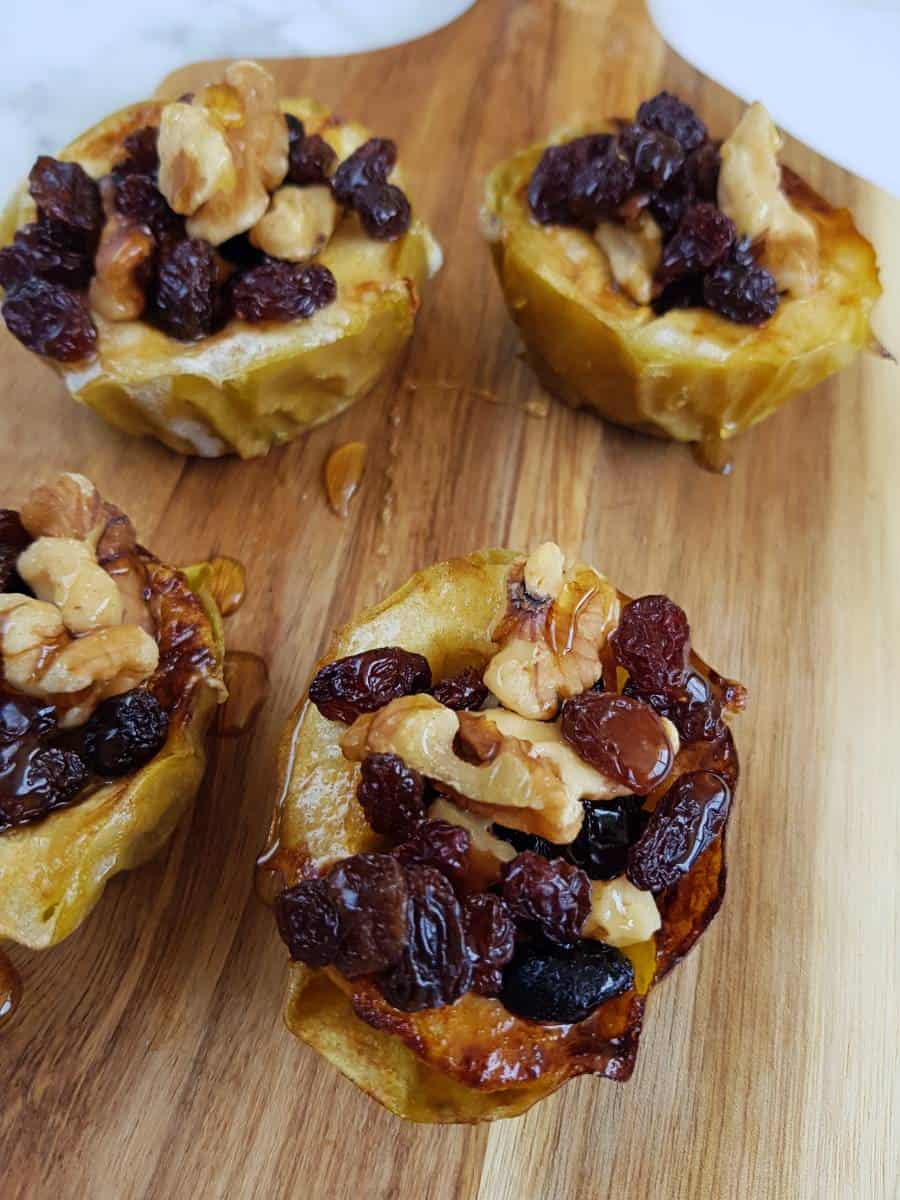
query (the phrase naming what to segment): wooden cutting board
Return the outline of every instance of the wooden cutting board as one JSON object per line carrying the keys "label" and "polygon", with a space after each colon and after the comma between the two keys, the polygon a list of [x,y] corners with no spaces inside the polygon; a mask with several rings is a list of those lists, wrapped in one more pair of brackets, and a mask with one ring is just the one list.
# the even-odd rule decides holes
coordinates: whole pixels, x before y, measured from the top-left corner
{"label": "wooden cutting board", "polygon": [[[221,551],[249,567],[250,598],[230,623],[231,646],[265,655],[273,679],[268,703],[250,735],[212,741],[209,773],[192,818],[153,864],[112,884],[91,919],[62,946],[41,955],[12,951],[27,986],[22,1013],[0,1039],[0,1194],[4,1197],[207,1197],[646,1198],[882,1198],[898,1195],[898,790],[896,763],[900,609],[900,416],[896,367],[868,357],[743,439],[731,479],[703,473],[684,448],[645,440],[554,404],[540,417],[542,393],[520,353],[476,226],[482,176],[495,161],[574,114],[628,113],[662,85],[683,94],[721,134],[735,121],[740,105],[667,52],[635,0],[482,0],[464,19],[426,40],[367,56],[274,64],[283,90],[316,96],[399,141],[415,202],[444,244],[447,265],[427,293],[409,356],[376,393],[334,422],[257,462],[184,460],[151,443],[126,439],[68,401],[52,374],[7,337],[2,338],[3,505],[58,468],[82,470],[132,515],[144,540],[166,558],[187,563]],[[332,627],[430,561],[494,543],[523,547],[548,536],[602,568],[627,592],[668,591],[688,610],[701,653],[750,686],[751,705],[736,729],[745,768],[730,843],[730,887],[724,910],[698,948],[651,999],[637,1070],[627,1086],[582,1078],[518,1120],[477,1128],[415,1128],[382,1111],[284,1031],[280,1017],[286,955],[251,888],[252,866],[271,812],[276,737]],[[886,290],[875,324],[884,339],[900,345],[900,207],[794,143],[787,159],[835,203],[849,204],[880,251]],[[321,480],[327,451],[350,438],[369,444],[368,474],[346,522],[327,510]],[[191,67],[165,86],[176,95],[207,74]]]}

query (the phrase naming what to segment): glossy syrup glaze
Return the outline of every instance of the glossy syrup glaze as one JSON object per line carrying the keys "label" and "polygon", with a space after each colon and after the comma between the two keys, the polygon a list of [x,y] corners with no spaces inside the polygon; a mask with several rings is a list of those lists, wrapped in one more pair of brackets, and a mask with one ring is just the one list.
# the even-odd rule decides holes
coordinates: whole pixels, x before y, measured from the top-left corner
{"label": "glossy syrup glaze", "polygon": [[365,444],[357,441],[343,444],[335,448],[330,454],[325,465],[325,488],[330,507],[337,516],[344,518],[348,517],[350,503],[360,485],[364,473],[367,448]]}
{"label": "glossy syrup glaze", "polygon": [[269,688],[269,673],[266,661],[255,653],[237,650],[228,650],[225,655],[224,675],[229,697],[222,711],[219,732],[223,737],[240,737],[253,727],[268,696]]}
{"label": "glossy syrup glaze", "polygon": [[4,952],[0,949],[0,1029],[13,1018],[19,1006],[22,995],[22,986],[21,979],[11,962]]}
{"label": "glossy syrup glaze", "polygon": [[222,555],[210,559],[208,565],[210,574],[208,585],[222,617],[230,616],[242,606],[246,595],[246,571],[244,565],[238,560],[232,557]]}

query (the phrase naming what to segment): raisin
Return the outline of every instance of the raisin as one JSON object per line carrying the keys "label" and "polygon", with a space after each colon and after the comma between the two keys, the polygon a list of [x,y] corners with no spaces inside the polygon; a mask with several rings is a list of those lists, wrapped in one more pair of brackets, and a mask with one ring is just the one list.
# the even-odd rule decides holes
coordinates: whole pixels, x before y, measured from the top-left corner
{"label": "raisin", "polygon": [[148,175],[153,176],[157,173],[159,165],[158,146],[159,129],[154,126],[146,126],[128,135],[124,140],[124,156],[114,166],[114,174],[121,177],[132,174]]}
{"label": "raisin", "polygon": [[37,739],[52,731],[56,726],[57,714],[54,706],[25,696],[0,692],[0,744],[7,746],[28,738]]}
{"label": "raisin", "polygon": [[561,859],[548,860],[530,851],[523,851],[502,868],[502,894],[514,917],[528,931],[537,932],[558,945],[569,945],[577,940],[591,905],[591,883],[584,871]]}
{"label": "raisin", "polygon": [[635,170],[622,152],[617,139],[611,139],[603,153],[592,158],[576,173],[569,191],[569,206],[573,215],[580,223],[591,226],[602,220],[612,217],[635,187]]}
{"label": "raisin", "polygon": [[626,695],[633,695],[651,705],[656,712],[672,721],[678,731],[682,744],[698,741],[713,741],[722,734],[724,727],[721,717],[722,703],[712,692],[707,681],[695,671],[691,670],[686,672],[684,688],[675,694],[642,693],[630,679],[623,690]]}
{"label": "raisin", "polygon": [[529,181],[528,192],[529,207],[536,220],[544,224],[574,224],[579,219],[573,214],[570,204],[571,190],[577,174],[595,158],[603,157],[612,145],[613,139],[608,133],[582,137],[560,145],[550,146],[545,149]]}
{"label": "raisin", "polygon": [[435,684],[431,694],[442,704],[456,711],[480,709],[488,698],[489,690],[483,680],[483,672],[473,667],[466,667],[456,675],[441,681]]}
{"label": "raisin", "polygon": [[363,761],[357,795],[369,824],[377,833],[401,838],[410,836],[414,830],[424,819],[424,781],[419,773],[407,767],[399,757],[391,754],[371,754]]}
{"label": "raisin", "polygon": [[292,959],[316,967],[331,965],[337,953],[339,942],[339,913],[333,901],[327,879],[315,879],[302,882],[281,892],[275,900],[275,918],[280,935],[288,947]]}
{"label": "raisin", "polygon": [[645,826],[647,815],[642,808],[640,797],[625,796],[607,801],[584,802],[584,822],[578,835],[565,852],[566,858],[584,871],[591,879],[608,880],[620,875],[625,871],[630,846],[639,838]]}
{"label": "raisin", "polygon": [[707,271],[725,258],[736,236],[734,224],[725,214],[714,205],[707,202],[698,202],[686,210],[676,231],[665,245],[656,277],[663,285],[686,274]]}
{"label": "raisin", "polygon": [[707,140],[708,132],[704,123],[691,107],[666,91],[662,91],[652,98],[642,103],[637,112],[637,123],[647,128],[657,129],[675,139],[686,153],[696,149]]}
{"label": "raisin", "polygon": [[340,862],[332,869],[327,878],[329,894],[338,914],[339,926],[339,940],[333,956],[334,965],[350,978],[382,970],[398,960],[407,938],[407,881],[403,866],[390,854],[357,854]]}
{"label": "raisin", "polygon": [[661,800],[651,815],[645,831],[629,852],[627,876],[641,890],[658,891],[671,885],[688,872],[700,856],[725,826],[730,806],[731,792],[724,779],[714,772],[696,771],[680,776]]}
{"label": "raisin", "polygon": [[471,845],[471,837],[465,829],[444,820],[427,820],[417,827],[407,841],[395,848],[395,854],[404,865],[426,866],[441,872],[458,890],[464,886],[468,865],[468,856]]}
{"label": "raisin", "polygon": [[542,837],[498,824],[492,824],[492,831],[494,835],[511,845],[518,851],[530,851],[548,859],[559,858],[564,852],[564,847],[557,845]]}
{"label": "raisin", "polygon": [[212,333],[222,321],[222,274],[220,261],[210,245],[201,239],[189,238],[168,243],[160,248],[155,279],[151,292],[148,316],[151,321],[171,337],[184,341],[198,340]]}
{"label": "raisin", "polygon": [[632,697],[610,692],[589,691],[565,700],[561,713],[560,730],[564,739],[586,763],[632,792],[646,794],[661,783],[671,769],[674,759],[672,748],[660,719],[650,706]]}
{"label": "raisin", "polygon": [[685,187],[684,171],[669,184],[652,193],[648,202],[649,211],[659,226],[666,240],[675,232],[692,200],[690,193]]}
{"label": "raisin", "polygon": [[301,140],[305,137],[305,127],[302,121],[293,114],[286,113],[284,117],[288,132],[289,148],[297,142]]}
{"label": "raisin", "polygon": [[515,927],[507,906],[499,896],[491,893],[479,893],[470,896],[464,901],[462,910],[468,945],[473,967],[472,989],[482,995],[497,996],[501,990],[503,978],[503,969],[512,959],[515,948]]}
{"label": "raisin", "polygon": [[332,179],[332,191],[338,203],[348,207],[353,206],[355,193],[367,185],[373,183],[385,183],[396,162],[397,154],[396,144],[392,140],[379,138],[371,138],[364,143],[338,166]]}
{"label": "raisin", "polygon": [[414,866],[407,869],[407,893],[406,910],[407,938],[398,961],[379,976],[377,982],[380,990],[389,1003],[402,1011],[413,1012],[451,1004],[470,988],[472,968],[460,906],[448,881],[437,871],[427,867]]}
{"label": "raisin", "polygon": [[622,145],[629,156],[639,183],[656,191],[668,184],[681,169],[685,159],[684,151],[676,139],[657,129],[647,129],[640,126],[633,126],[622,135]]}
{"label": "raisin", "polygon": [[690,629],[685,612],[665,595],[648,595],[630,602],[623,608],[619,624],[609,639],[617,661],[626,670],[637,687],[645,692],[666,693],[679,691],[683,684],[690,643]]}
{"label": "raisin", "polygon": [[707,141],[686,156],[683,173],[684,185],[693,200],[707,201],[716,204],[718,188],[718,181],[721,165],[721,158],[717,144]]}
{"label": "raisin", "polygon": [[0,250],[0,285],[5,289],[13,289],[34,276],[78,290],[86,287],[93,272],[93,263],[90,255],[83,246],[73,245],[65,228],[49,220],[41,220],[27,225],[17,231],[11,244]]}
{"label": "raisin", "polygon": [[289,150],[289,164],[286,182],[301,186],[321,184],[326,184],[337,157],[335,150],[319,135],[302,136],[298,139],[291,139]]}
{"label": "raisin", "polygon": [[714,268],[704,279],[703,294],[706,305],[712,310],[734,322],[750,324],[762,324],[778,310],[779,297],[774,277],[763,267],[724,263]]}
{"label": "raisin", "polygon": [[130,773],[147,763],[159,752],[167,737],[169,723],[167,715],[154,695],[145,689],[139,688],[104,700],[97,708],[85,728],[85,751],[93,769],[102,776],[114,777]]}
{"label": "raisin", "polygon": [[532,1021],[569,1024],[583,1020],[602,1004],[634,988],[634,971],[629,959],[618,949],[597,941],[583,940],[566,955],[547,948],[522,947],[504,973],[501,1001],[510,1012]]}
{"label": "raisin", "polygon": [[390,241],[398,239],[408,230],[411,218],[410,205],[403,191],[394,185],[386,183],[372,183],[360,188],[354,195],[354,207],[359,217],[361,225],[368,236],[381,241]]}
{"label": "raisin", "polygon": [[430,667],[422,655],[394,647],[386,647],[367,651],[336,660],[320,668],[310,685],[309,696],[322,715],[351,725],[361,713],[374,712],[396,698],[430,691],[432,683]]}
{"label": "raisin", "polygon": [[684,275],[666,286],[662,290],[652,303],[653,310],[658,315],[662,315],[673,309],[704,307],[703,286],[703,277],[699,275]]}
{"label": "raisin", "polygon": [[146,174],[132,173],[119,180],[115,190],[115,207],[117,211],[131,220],[148,228],[159,244],[169,240],[182,240],[185,236],[184,218],[175,213],[157,187],[153,178]]}
{"label": "raisin", "polygon": [[266,260],[266,256],[256,247],[251,243],[247,234],[243,233],[234,236],[217,247],[218,253],[231,264],[242,270],[260,265]]}
{"label": "raisin", "polygon": [[40,217],[54,221],[65,228],[75,241],[91,251],[96,247],[104,220],[99,188],[79,163],[61,161],[48,156],[39,156],[29,174],[29,191],[35,202]]}
{"label": "raisin", "polygon": [[38,747],[22,745],[12,757],[3,756],[3,777],[0,781],[0,830],[29,824],[41,819],[54,810],[69,805],[87,782],[87,772],[84,762],[75,751],[51,747]]}
{"label": "raisin", "polygon": [[36,277],[7,293],[2,306],[2,313],[9,331],[30,350],[59,361],[70,362],[82,359],[94,352],[97,340],[97,332],[92,320],[85,295],[58,284]]}
{"label": "raisin", "polygon": [[0,509],[0,591],[20,591],[20,581],[17,574],[16,565],[18,557],[31,542],[31,538],[23,526],[18,512],[7,509]]}
{"label": "raisin", "polygon": [[337,286],[333,275],[327,267],[316,263],[306,265],[273,260],[267,260],[235,277],[231,287],[231,305],[235,316],[248,322],[271,321],[286,321],[309,318],[336,299]]}

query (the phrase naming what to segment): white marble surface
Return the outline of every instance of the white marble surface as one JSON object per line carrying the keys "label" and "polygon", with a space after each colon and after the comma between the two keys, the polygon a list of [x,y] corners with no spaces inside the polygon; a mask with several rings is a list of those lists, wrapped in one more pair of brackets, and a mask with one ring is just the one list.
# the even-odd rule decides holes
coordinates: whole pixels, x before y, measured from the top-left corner
{"label": "white marble surface", "polygon": [[[188,62],[230,56],[282,56],[349,53],[405,41],[439,27],[469,7],[473,0],[390,0],[377,6],[370,0],[0,0],[7,53],[0,79],[0,197],[6,194],[40,152],[52,152],[111,110],[149,94],[165,73]],[[900,0],[752,0],[648,0],[662,35],[689,61],[749,101],[762,98],[783,127],[846,167],[900,195],[900,156],[895,152],[892,125],[900,97],[897,68],[900,57]]]}
{"label": "white marble surface", "polygon": [[168,72],[189,62],[222,57],[274,57],[350,53],[405,41],[440,27],[471,6],[473,0],[389,0],[381,5],[363,0],[0,0],[4,31],[4,66],[0,78],[0,197],[5,196],[39,153],[54,151],[110,111],[148,95]]}
{"label": "white marble surface", "polygon": [[894,124],[900,104],[900,0],[751,0],[647,0],[658,29],[673,48],[697,68],[748,102],[760,99],[783,128],[824,155],[896,195],[900,195],[900,156]]}

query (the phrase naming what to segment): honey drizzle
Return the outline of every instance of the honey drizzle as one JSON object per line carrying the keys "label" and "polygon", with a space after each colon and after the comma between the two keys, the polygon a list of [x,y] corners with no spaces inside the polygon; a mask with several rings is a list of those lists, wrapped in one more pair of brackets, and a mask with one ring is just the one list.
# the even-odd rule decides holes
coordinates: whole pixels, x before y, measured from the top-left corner
{"label": "honey drizzle", "polygon": [[358,489],[364,473],[367,448],[364,442],[349,442],[336,447],[329,456],[325,465],[325,486],[329,504],[335,514],[343,519],[349,515],[350,502]]}
{"label": "honey drizzle", "polygon": [[22,984],[20,976],[7,956],[0,949],[0,1029],[12,1019],[18,1009],[22,995]]}
{"label": "honey drizzle", "polygon": [[[568,581],[556,601],[552,604],[548,616],[546,630],[546,639],[551,650],[557,655],[567,654],[572,650],[579,616],[584,608],[588,605],[599,590],[600,581],[597,572],[591,569],[579,573],[576,579]],[[586,583],[587,576],[592,578],[593,582]]]}
{"label": "honey drizzle", "polygon": [[732,473],[734,465],[734,459],[727,447],[725,440],[717,436],[711,436],[700,441],[692,443],[692,451],[695,461],[704,469],[710,472],[724,476],[728,476]]}
{"label": "honey drizzle", "polygon": [[260,656],[251,652],[230,649],[225,655],[224,676],[229,695],[220,718],[219,731],[221,736],[231,738],[242,736],[254,725],[268,696],[269,688],[269,671],[265,660]]}
{"label": "honey drizzle", "polygon": [[230,556],[214,556],[207,564],[209,569],[208,586],[223,618],[229,616],[240,608],[246,596],[246,571],[244,565],[238,560]]}

